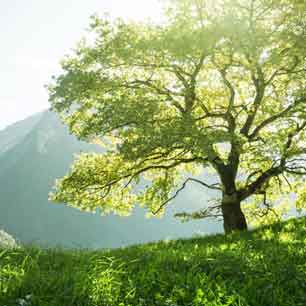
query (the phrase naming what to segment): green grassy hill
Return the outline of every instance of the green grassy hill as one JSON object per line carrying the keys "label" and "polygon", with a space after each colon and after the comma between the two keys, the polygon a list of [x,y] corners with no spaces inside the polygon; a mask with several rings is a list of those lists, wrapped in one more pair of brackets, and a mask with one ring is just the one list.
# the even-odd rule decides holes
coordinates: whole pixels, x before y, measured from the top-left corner
{"label": "green grassy hill", "polygon": [[132,305],[145,306],[206,305],[210,306],[225,305],[283,306],[306,305],[306,218],[300,218],[242,234],[238,233],[227,236],[220,235],[186,240],[166,241],[106,251],[82,251],[44,250],[33,248],[0,251],[0,306],[20,305],[59,306],[86,305],[125,306]]}

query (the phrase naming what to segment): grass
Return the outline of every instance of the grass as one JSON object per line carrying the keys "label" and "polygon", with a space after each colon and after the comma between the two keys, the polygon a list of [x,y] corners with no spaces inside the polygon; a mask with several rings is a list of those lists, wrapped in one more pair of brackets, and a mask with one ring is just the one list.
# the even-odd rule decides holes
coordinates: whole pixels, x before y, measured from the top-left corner
{"label": "grass", "polygon": [[79,306],[83,305],[100,306],[154,306],[174,306],[178,305],[207,306],[231,305],[244,306],[283,306],[306,305],[306,218],[300,218],[258,229],[252,232],[238,233],[227,236],[220,235],[182,240],[154,243],[107,251],[58,250],[54,249],[44,250],[37,248],[24,248],[0,251],[0,306],[22,305],[33,306]]}

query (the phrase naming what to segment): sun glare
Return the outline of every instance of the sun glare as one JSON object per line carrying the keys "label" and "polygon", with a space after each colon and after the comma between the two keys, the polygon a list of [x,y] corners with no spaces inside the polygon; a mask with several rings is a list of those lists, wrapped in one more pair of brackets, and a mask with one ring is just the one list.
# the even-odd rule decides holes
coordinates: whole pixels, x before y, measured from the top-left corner
{"label": "sun glare", "polygon": [[162,5],[161,1],[157,0],[133,0],[129,1],[115,0],[111,5],[112,11],[117,17],[121,17],[125,19],[141,20],[148,19],[152,19],[153,21],[157,21],[161,19],[162,15]]}

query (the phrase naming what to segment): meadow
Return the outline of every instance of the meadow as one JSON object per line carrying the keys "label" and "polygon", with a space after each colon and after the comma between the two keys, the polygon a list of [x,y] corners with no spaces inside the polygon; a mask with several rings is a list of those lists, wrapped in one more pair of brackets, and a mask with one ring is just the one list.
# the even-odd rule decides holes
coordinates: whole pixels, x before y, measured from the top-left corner
{"label": "meadow", "polygon": [[205,305],[214,306],[286,306],[306,306],[306,218],[299,218],[257,229],[249,232],[191,238],[186,240],[164,241],[119,249],[94,251],[84,250],[43,249],[36,247],[23,247],[12,250],[1,250],[0,255],[0,306],[22,305],[27,306],[103,306],[151,306],[155,305],[162,306],[190,305],[195,306]]}

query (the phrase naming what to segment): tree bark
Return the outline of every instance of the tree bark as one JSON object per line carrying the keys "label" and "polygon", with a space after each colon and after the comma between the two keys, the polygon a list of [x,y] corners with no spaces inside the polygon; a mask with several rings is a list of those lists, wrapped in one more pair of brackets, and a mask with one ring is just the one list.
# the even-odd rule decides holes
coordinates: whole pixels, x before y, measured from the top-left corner
{"label": "tree bark", "polygon": [[222,205],[222,209],[224,230],[226,234],[235,231],[242,231],[247,230],[247,224],[246,219],[241,209],[241,204],[239,200],[233,196],[223,196]]}

